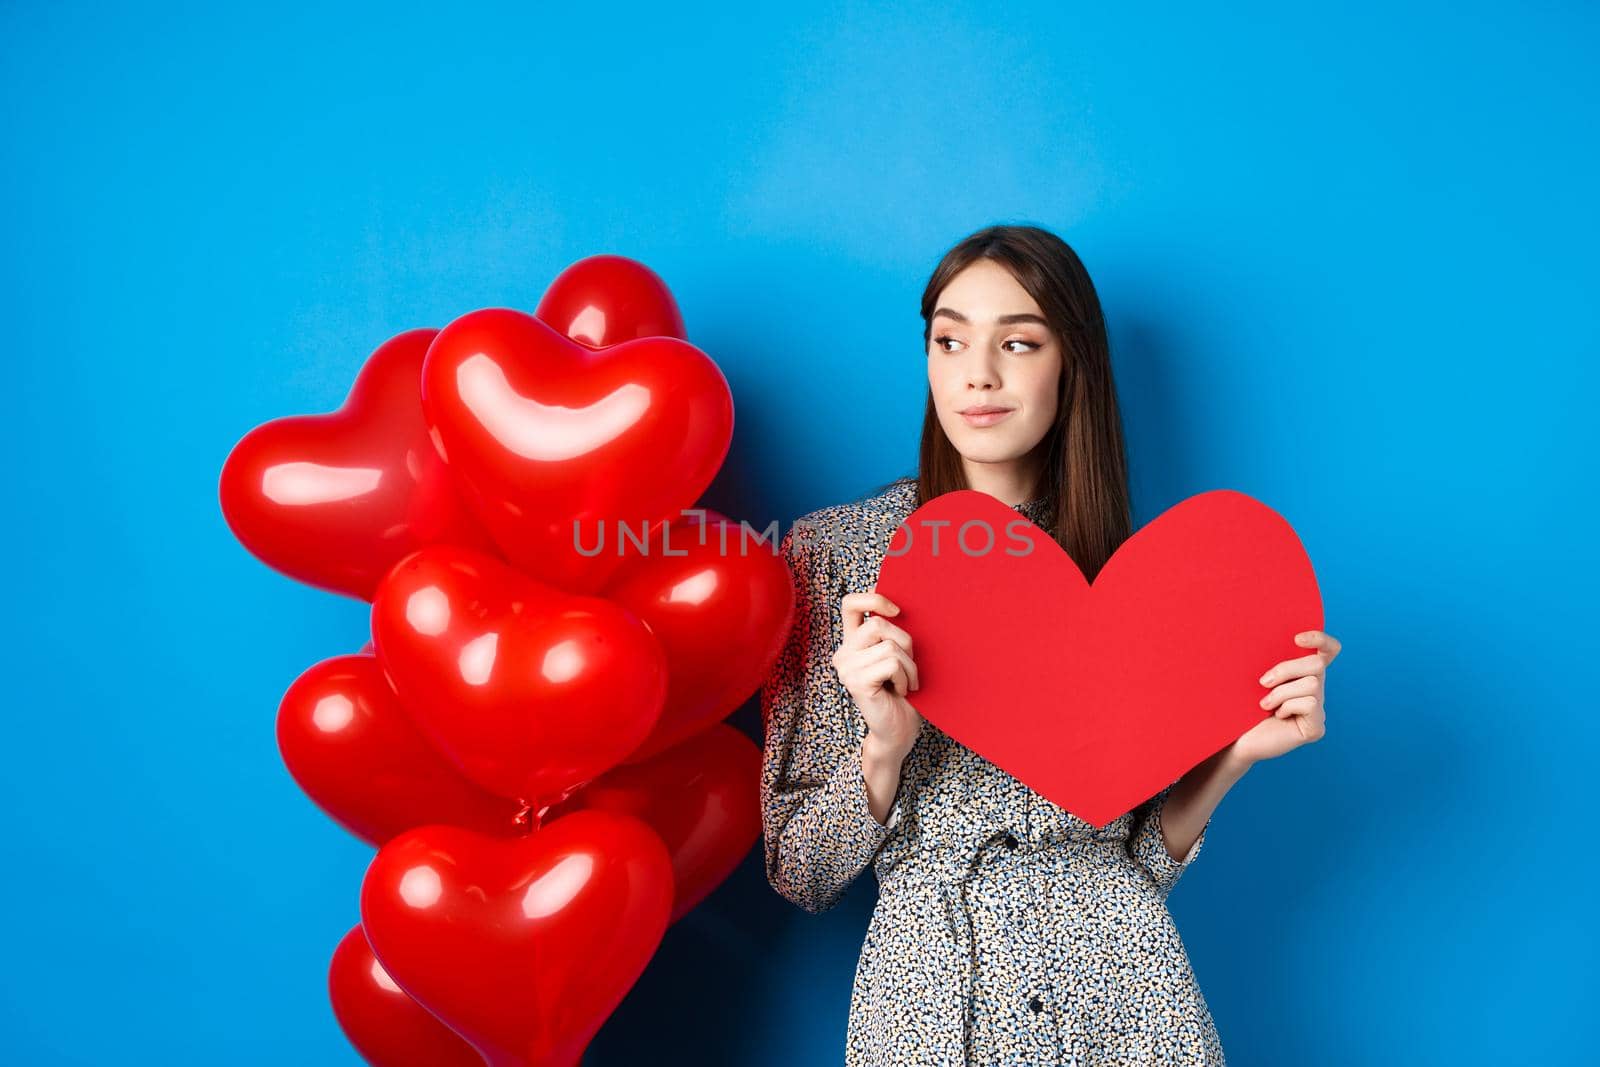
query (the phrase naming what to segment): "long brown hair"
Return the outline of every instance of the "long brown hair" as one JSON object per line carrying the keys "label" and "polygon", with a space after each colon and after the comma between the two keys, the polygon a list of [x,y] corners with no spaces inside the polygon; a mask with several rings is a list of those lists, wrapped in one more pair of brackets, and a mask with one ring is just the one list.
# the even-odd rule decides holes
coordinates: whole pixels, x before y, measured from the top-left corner
{"label": "long brown hair", "polygon": [[[991,259],[1008,269],[1039,306],[1063,348],[1057,419],[1041,443],[1045,459],[1035,496],[1050,496],[1055,504],[1042,523],[1091,581],[1132,531],[1126,452],[1102,308],[1090,277],[1076,252],[1059,236],[1033,225],[994,225],[971,234],[945,253],[927,282],[921,301],[925,353],[938,297],[955,275],[980,258]],[[968,488],[960,456],[940,424],[930,387],[926,401],[919,457],[917,507],[946,492]]]}

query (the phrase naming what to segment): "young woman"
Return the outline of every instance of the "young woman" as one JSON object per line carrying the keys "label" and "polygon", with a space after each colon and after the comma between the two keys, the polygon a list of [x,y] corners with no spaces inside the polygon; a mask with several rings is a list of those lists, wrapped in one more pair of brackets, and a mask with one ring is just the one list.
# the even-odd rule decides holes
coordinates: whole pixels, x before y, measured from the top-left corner
{"label": "young woman", "polygon": [[917,477],[903,477],[863,500],[820,509],[798,519],[780,544],[797,582],[796,624],[761,696],[766,726],[762,797],[767,872],[776,891],[811,913],[830,909],[870,863],[880,889],[856,973],[847,1032],[846,1065],[1025,1064],[1224,1064],[1218,1033],[1166,904],[1166,896],[1199,852],[1217,802],[1251,765],[1324,736],[1323,675],[1340,642],[1318,630],[1294,636],[1308,654],[1272,665],[1261,678],[1268,718],[1137,808],[1097,831],[923,720],[914,706],[917,676],[912,635],[891,621],[899,609],[872,589],[891,535],[916,506],[958,488],[988,492],[1052,534],[1091,579],[1132,531],[1124,447],[1104,323],[1096,293],[1080,259],[1059,237],[1035,227],[995,226],[973,234],[944,255],[921,300],[929,386]]}

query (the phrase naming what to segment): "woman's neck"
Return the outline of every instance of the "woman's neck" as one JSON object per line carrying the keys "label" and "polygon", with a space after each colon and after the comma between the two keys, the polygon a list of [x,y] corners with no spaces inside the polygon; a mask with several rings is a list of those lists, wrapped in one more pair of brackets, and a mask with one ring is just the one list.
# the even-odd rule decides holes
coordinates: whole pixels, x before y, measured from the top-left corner
{"label": "woman's neck", "polygon": [[1002,464],[985,464],[962,460],[969,487],[987,493],[1012,507],[1037,500],[1046,493],[1037,470],[1024,467],[1020,463]]}

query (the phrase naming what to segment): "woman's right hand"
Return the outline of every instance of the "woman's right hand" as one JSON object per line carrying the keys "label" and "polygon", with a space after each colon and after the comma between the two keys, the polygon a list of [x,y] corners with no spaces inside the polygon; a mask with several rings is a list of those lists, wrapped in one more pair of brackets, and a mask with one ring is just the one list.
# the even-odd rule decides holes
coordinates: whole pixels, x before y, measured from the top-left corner
{"label": "woman's right hand", "polygon": [[868,740],[887,754],[903,760],[917,740],[924,719],[904,695],[918,688],[917,669],[912,656],[912,640],[909,634],[883,616],[899,614],[899,607],[877,592],[846,594],[840,601],[843,625],[843,640],[833,656],[833,666],[864,718],[869,730]]}

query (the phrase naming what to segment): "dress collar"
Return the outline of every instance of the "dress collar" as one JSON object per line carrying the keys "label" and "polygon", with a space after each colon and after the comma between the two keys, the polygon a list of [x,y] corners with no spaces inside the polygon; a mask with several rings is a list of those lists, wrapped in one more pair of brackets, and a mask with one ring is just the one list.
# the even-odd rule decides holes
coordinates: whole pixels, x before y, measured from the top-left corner
{"label": "dress collar", "polygon": [[1043,526],[1051,511],[1054,500],[1054,493],[1048,493],[1012,507],[1037,524]]}
{"label": "dress collar", "polygon": [[[1054,506],[1056,495],[1052,490],[1041,495],[1010,507],[1043,528]],[[917,481],[913,476],[902,480],[900,484],[902,511],[907,514],[915,507]]]}

